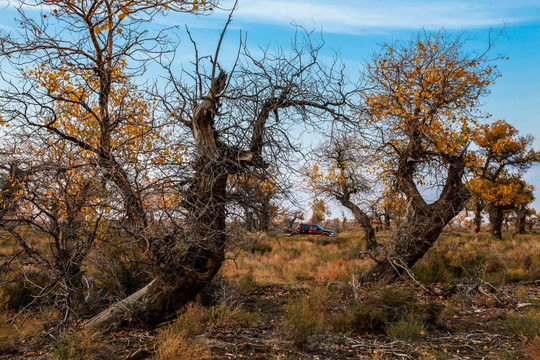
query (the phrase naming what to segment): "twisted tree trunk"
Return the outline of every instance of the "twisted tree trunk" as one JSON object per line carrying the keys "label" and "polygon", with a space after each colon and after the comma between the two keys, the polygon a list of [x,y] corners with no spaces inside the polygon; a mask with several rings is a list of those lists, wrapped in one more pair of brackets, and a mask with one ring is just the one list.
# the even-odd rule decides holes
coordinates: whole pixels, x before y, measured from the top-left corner
{"label": "twisted tree trunk", "polygon": [[193,195],[190,201],[193,207],[190,217],[187,221],[189,227],[186,237],[181,239],[173,235],[153,242],[155,247],[160,246],[160,250],[154,249],[153,254],[158,262],[159,273],[149,284],[127,298],[113,305],[85,323],[87,328],[103,328],[120,326],[128,319],[135,319],[151,325],[156,324],[173,315],[187,302],[193,299],[213,278],[223,263],[226,240],[225,227],[225,211],[224,198],[226,186],[226,176],[222,176],[215,179],[213,173],[209,177],[205,170],[196,173],[200,176],[192,185]]}
{"label": "twisted tree trunk", "polygon": [[[110,179],[119,187],[124,198],[131,224],[140,242],[148,244],[148,249],[156,276],[150,283],[130,296],[116,303],[85,323],[86,328],[106,328],[120,326],[129,318],[155,325],[173,314],[202,290],[213,278],[223,263],[226,240],[225,225],[226,214],[225,207],[227,180],[231,170],[230,159],[223,159],[229,155],[229,150],[217,142],[214,127],[214,117],[219,105],[219,95],[225,86],[227,76],[223,72],[213,81],[208,95],[195,110],[192,121],[192,131],[197,147],[198,156],[193,166],[195,173],[187,196],[184,202],[188,215],[182,235],[175,232],[159,238],[153,238],[146,229],[147,220],[141,201],[136,198],[136,192],[126,188],[129,184],[117,168],[112,167]],[[115,164],[110,160],[107,164]]]}
{"label": "twisted tree trunk", "polygon": [[411,169],[407,163],[402,164],[401,188],[409,201],[408,215],[396,231],[392,239],[382,250],[378,261],[363,277],[362,282],[383,281],[391,281],[396,279],[411,268],[436,242],[445,226],[462,211],[471,194],[462,181],[464,166],[462,159],[455,159],[455,163],[450,164],[445,185],[438,200],[430,205],[425,202],[412,179]]}

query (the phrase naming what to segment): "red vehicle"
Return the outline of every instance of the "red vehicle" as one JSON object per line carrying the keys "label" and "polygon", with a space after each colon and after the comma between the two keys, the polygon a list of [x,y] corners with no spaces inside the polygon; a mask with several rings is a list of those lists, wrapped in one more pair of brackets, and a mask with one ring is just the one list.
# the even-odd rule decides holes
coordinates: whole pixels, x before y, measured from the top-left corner
{"label": "red vehicle", "polygon": [[336,236],[336,232],[332,230],[325,229],[321,226],[317,224],[313,224],[301,223],[297,229],[292,230],[290,229],[284,231],[290,236],[297,235],[309,235],[330,236]]}

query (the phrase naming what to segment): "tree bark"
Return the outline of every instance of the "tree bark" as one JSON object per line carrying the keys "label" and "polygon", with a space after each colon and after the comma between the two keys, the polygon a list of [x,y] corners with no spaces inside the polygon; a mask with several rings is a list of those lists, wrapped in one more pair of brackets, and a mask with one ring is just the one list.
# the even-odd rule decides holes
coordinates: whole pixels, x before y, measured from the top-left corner
{"label": "tree bark", "polygon": [[524,234],[526,231],[526,223],[527,211],[526,206],[519,206],[517,210],[516,211],[516,225],[515,223],[516,229],[516,233],[520,234]]}
{"label": "tree bark", "polygon": [[496,237],[500,239],[502,238],[502,227],[504,219],[503,208],[498,206],[490,205],[488,209],[489,218],[490,226],[490,231],[491,235]]}
{"label": "tree bark", "polygon": [[371,223],[369,216],[350,200],[350,195],[351,194],[347,193],[342,196],[336,196],[337,200],[345,207],[349,209],[353,214],[356,220],[360,225],[364,232],[364,240],[366,244],[366,249],[371,251],[377,249],[379,245],[376,240],[375,233]]}
{"label": "tree bark", "polygon": [[409,215],[399,227],[390,242],[381,250],[381,255],[373,267],[363,275],[362,282],[384,281],[389,282],[398,278],[426,254],[439,237],[444,227],[456,216],[462,211],[471,194],[462,181],[464,169],[463,161],[456,159],[456,164],[450,164],[445,185],[438,200],[431,204],[425,203],[411,177],[402,179],[404,183],[402,189],[409,201]]}
{"label": "tree bark", "polygon": [[479,202],[481,201],[476,201],[474,208],[474,233],[479,233],[481,229],[482,219],[482,213],[484,209],[484,206]]}
{"label": "tree bark", "polygon": [[[135,211],[126,208],[132,224],[140,241],[146,240],[156,276],[150,283],[130,296],[116,303],[85,323],[86,328],[112,328],[123,325],[127,320],[132,319],[153,325],[173,315],[186,303],[195,297],[213,278],[223,263],[226,240],[225,224],[226,214],[225,205],[228,174],[234,170],[227,156],[231,156],[227,148],[218,143],[214,128],[214,117],[219,105],[219,94],[224,89],[227,77],[222,71],[213,81],[208,95],[195,110],[192,121],[192,129],[197,148],[197,157],[193,166],[195,173],[184,202],[188,215],[185,221],[185,229],[157,238],[148,233],[146,226],[147,222],[140,202],[134,199],[131,189],[120,189],[125,198],[125,205],[136,207]],[[119,186],[129,186],[121,171],[113,171],[110,178]]]}
{"label": "tree bark", "polygon": [[383,215],[384,219],[383,226],[384,230],[389,230],[391,226],[391,220],[390,209],[386,206],[385,206]]}

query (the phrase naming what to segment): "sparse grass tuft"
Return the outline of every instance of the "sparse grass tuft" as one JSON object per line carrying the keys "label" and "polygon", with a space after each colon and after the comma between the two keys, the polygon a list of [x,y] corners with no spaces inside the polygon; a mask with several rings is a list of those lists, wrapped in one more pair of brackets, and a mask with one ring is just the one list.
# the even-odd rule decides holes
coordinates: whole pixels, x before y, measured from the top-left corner
{"label": "sparse grass tuft", "polygon": [[270,253],[271,252],[273,248],[271,244],[267,242],[263,241],[259,241],[255,243],[254,243],[249,250],[251,252],[255,254],[260,254],[262,255],[266,253]]}
{"label": "sparse grass tuft", "polygon": [[424,322],[421,315],[414,313],[408,313],[401,317],[395,322],[388,325],[387,334],[393,339],[407,342],[411,342],[421,337],[424,333],[423,329],[424,327]]}
{"label": "sparse grass tuft", "polygon": [[308,337],[319,332],[324,328],[326,317],[327,318],[325,304],[327,298],[327,294],[320,293],[312,293],[305,295],[301,295],[291,299],[285,307],[286,330],[288,335],[294,342],[297,346],[302,347],[306,344]]}
{"label": "sparse grass tuft", "polygon": [[512,334],[517,337],[521,337],[523,336],[530,339],[540,336],[540,309],[533,308],[525,314],[517,314],[515,313],[508,316],[504,323],[504,327],[506,331]]}
{"label": "sparse grass tuft", "polygon": [[259,285],[256,281],[254,276],[252,273],[248,273],[242,276],[241,276],[239,280],[238,281],[238,285],[240,292],[246,293],[258,287],[259,287]]}
{"label": "sparse grass tuft", "polygon": [[190,302],[185,308],[183,313],[179,315],[175,321],[171,324],[171,328],[174,329],[177,333],[184,332],[186,335],[191,337],[199,334],[205,326],[205,323],[207,319],[204,308],[200,304],[195,302]]}
{"label": "sparse grass tuft", "polygon": [[178,331],[174,329],[168,328],[162,331],[156,350],[156,358],[160,360],[190,360],[197,359],[204,360],[213,358],[210,350],[203,345],[201,341],[191,336],[185,331]]}
{"label": "sparse grass tuft", "polygon": [[210,350],[203,345],[201,341],[197,337],[204,328],[208,320],[205,308],[193,301],[186,306],[183,313],[179,315],[175,321],[161,330],[156,348],[156,358],[160,360],[177,360],[200,359],[208,359],[212,358],[212,354]]}
{"label": "sparse grass tuft", "polygon": [[102,358],[100,351],[103,347],[103,338],[97,334],[90,334],[84,331],[69,334],[60,342],[53,347],[52,356],[54,360],[76,360],[97,359]]}
{"label": "sparse grass tuft", "polygon": [[215,326],[228,326],[232,327],[245,326],[250,326],[256,324],[260,318],[257,314],[248,312],[239,307],[231,307],[226,304],[220,304],[205,309],[205,316],[208,323]]}
{"label": "sparse grass tuft", "polygon": [[526,345],[525,350],[525,355],[528,359],[532,360],[536,360],[540,359],[540,336],[536,336]]}

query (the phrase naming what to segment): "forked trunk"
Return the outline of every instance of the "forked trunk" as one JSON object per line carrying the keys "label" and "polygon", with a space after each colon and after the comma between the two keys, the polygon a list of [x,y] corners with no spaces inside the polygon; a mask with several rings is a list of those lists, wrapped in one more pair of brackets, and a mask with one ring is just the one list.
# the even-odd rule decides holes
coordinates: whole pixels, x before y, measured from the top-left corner
{"label": "forked trunk", "polygon": [[438,200],[430,205],[425,202],[413,181],[408,163],[404,163],[402,170],[404,174],[401,185],[401,189],[407,196],[409,203],[408,215],[397,229],[391,241],[383,248],[377,264],[372,267],[362,278],[362,282],[384,281],[389,282],[397,279],[423,257],[436,242],[445,226],[462,211],[470,197],[470,193],[462,181],[464,169],[464,163],[461,159],[457,158],[454,163],[450,164],[445,185]]}

